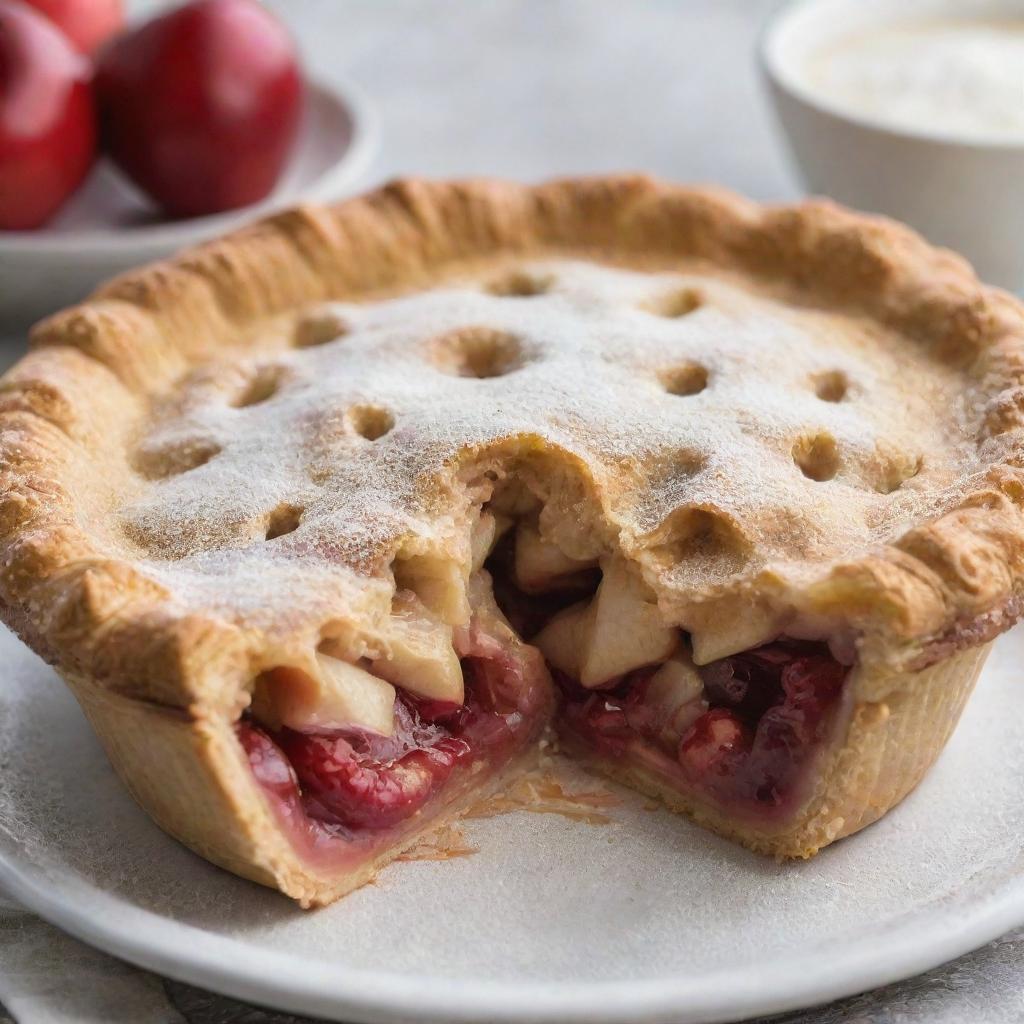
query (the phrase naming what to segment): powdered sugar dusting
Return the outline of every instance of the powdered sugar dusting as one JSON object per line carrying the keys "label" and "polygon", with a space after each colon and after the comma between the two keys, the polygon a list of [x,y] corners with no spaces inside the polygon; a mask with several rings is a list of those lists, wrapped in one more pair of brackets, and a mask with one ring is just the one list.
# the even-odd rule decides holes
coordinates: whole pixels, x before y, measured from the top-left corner
{"label": "powdered sugar dusting", "polygon": [[[370,576],[380,579],[399,544],[443,545],[463,528],[467,477],[543,449],[569,473],[592,476],[602,514],[640,547],[681,509],[696,508],[729,524],[747,553],[742,569],[771,562],[826,561],[888,540],[917,516],[951,500],[953,484],[976,454],[966,430],[949,424],[961,380],[914,345],[867,321],[787,305],[711,275],[641,272],[581,262],[527,262],[519,272],[545,284],[538,294],[492,294],[485,286],[493,274],[383,301],[303,311],[270,326],[281,342],[239,363],[204,365],[155,408],[136,460],[176,468],[178,455],[198,447],[213,454],[196,467],[155,477],[121,512],[123,531],[139,548],[148,572],[170,583],[183,600],[241,618],[299,617],[310,603],[351,602]],[[793,458],[799,443],[814,454],[833,444],[838,465],[827,480],[807,476]],[[737,566],[678,564],[668,578],[680,585],[705,585]],[[681,365],[702,369],[707,382],[693,393],[672,394],[665,383]],[[838,401],[821,398],[815,383],[823,374],[840,374],[847,389]],[[268,540],[268,526],[282,507],[294,514],[294,529]],[[346,327],[337,340],[322,340],[331,322]],[[488,364],[488,344],[507,346]],[[303,332],[318,343],[293,347]]]}

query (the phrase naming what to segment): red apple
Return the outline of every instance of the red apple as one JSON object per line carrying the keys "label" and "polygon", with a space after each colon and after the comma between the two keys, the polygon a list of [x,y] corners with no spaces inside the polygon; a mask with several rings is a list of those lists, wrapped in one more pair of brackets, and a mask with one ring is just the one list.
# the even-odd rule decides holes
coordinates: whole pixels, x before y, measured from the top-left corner
{"label": "red apple", "polygon": [[172,216],[200,216],[252,204],[268,195],[276,184],[293,148],[302,108],[303,84],[295,48],[284,26],[255,0],[197,0],[153,20],[115,40],[100,59],[97,80],[104,139],[113,161]]}
{"label": "red apple", "polygon": [[96,123],[88,60],[75,51],[63,34],[43,16],[18,1],[0,0],[0,230],[21,230],[35,228],[47,221],[78,187],[93,164],[96,152]]}
{"label": "red apple", "polygon": [[62,30],[80,52],[91,56],[102,43],[122,28],[124,20],[121,0],[23,0],[46,16]]}

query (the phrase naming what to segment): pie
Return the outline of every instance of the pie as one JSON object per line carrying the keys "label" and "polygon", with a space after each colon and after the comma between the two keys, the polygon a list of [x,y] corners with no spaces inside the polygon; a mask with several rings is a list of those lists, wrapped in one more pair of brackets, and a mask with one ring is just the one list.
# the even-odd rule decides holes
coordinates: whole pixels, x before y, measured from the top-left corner
{"label": "pie", "polygon": [[119,279],[35,329],[32,349],[0,386],[0,609],[6,622],[67,680],[129,790],[161,826],[207,859],[314,906],[356,888],[411,844],[520,772],[552,729],[563,752],[758,852],[802,858],[878,819],[916,785],[948,739],[994,638],[1021,616],[1024,572],[1024,306],[980,284],[959,257],[931,248],[905,228],[818,202],[769,209],[724,193],[614,176],[543,184],[402,182],[332,208],[300,208]]}

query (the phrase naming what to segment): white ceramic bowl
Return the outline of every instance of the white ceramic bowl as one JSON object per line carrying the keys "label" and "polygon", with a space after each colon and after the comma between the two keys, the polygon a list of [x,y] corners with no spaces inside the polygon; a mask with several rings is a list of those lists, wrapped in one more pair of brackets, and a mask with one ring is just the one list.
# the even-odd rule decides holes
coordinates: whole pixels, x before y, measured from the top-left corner
{"label": "white ceramic bowl", "polygon": [[123,270],[153,260],[222,233],[249,220],[301,200],[326,201],[340,197],[366,168],[377,144],[376,123],[357,89],[310,83],[304,117],[293,159],[272,195],[259,204],[222,214],[179,221],[162,220],[158,211],[106,162],[101,162],[87,183],[50,226],[31,232],[0,232],[0,333],[11,332],[48,313],[85,297],[97,283]]}
{"label": "white ceramic bowl", "polygon": [[[886,214],[911,224],[932,241],[963,253],[975,266],[982,278],[1012,290],[1024,289],[1024,143],[1001,141],[969,141],[935,132],[896,129],[844,111],[810,89],[799,72],[807,59],[822,46],[854,31],[886,23],[936,17],[1024,17],[1024,0],[796,0],[775,16],[762,35],[761,62],[780,121],[809,190],[861,209]],[[1024,105],[1024,72],[1021,68],[1021,101]]]}

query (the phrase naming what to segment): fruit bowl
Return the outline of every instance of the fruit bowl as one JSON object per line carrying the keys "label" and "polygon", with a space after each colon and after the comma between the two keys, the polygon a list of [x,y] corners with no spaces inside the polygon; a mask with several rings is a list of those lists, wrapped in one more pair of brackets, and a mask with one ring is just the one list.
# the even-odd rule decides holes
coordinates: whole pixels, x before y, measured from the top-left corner
{"label": "fruit bowl", "polygon": [[47,228],[33,231],[0,233],[0,319],[5,330],[18,329],[48,313],[84,298],[97,283],[131,266],[157,259],[181,248],[222,233],[257,216],[302,201],[326,201],[339,198],[365,170],[376,147],[376,123],[364,99],[353,86],[309,82],[303,123],[290,164],[274,192],[264,202],[226,213],[177,221],[169,220],[105,160],[99,164],[88,182]]}

